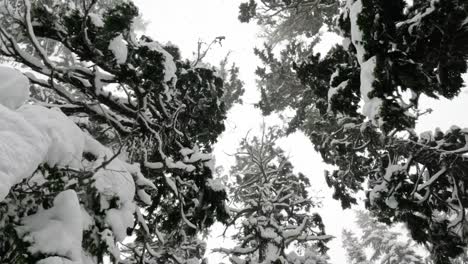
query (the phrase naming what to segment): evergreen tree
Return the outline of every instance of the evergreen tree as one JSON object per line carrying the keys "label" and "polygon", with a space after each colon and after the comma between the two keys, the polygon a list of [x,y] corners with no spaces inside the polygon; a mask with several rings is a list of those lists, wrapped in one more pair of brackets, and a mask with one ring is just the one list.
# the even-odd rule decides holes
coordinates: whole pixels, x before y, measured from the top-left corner
{"label": "evergreen tree", "polygon": [[[444,133],[438,129],[418,135],[413,130],[418,117],[427,111],[418,108],[420,96],[453,98],[459,93],[463,83],[461,76],[467,69],[466,61],[468,54],[466,43],[468,35],[467,13],[468,7],[465,1],[415,1],[410,6],[404,1],[347,0],[342,9],[337,26],[344,39],[343,44],[335,47],[323,58],[318,55],[302,58],[294,67],[300,80],[305,87],[300,96],[290,96],[301,99],[299,103],[292,100],[277,107],[280,111],[286,105],[296,109],[296,115],[289,124],[289,132],[300,129],[308,135],[326,163],[336,166],[336,170],[326,174],[328,184],[335,189],[334,197],[341,200],[343,207],[348,207],[356,201],[353,194],[363,188],[363,183],[368,181],[366,206],[382,221],[388,223],[401,221],[406,223],[414,240],[429,246],[432,260],[437,264],[446,263],[464,251],[467,221],[465,215],[467,189],[465,181],[468,170],[468,161],[463,154],[467,152],[466,143],[466,130],[455,126]],[[275,111],[275,104],[269,106]]]}
{"label": "evergreen tree", "polygon": [[312,54],[312,49],[318,40],[317,38],[312,44],[306,45],[302,42],[292,41],[286,45],[284,49],[280,51],[280,57],[278,58],[274,55],[274,51],[273,47],[265,44],[263,49],[254,48],[254,52],[263,64],[263,66],[259,66],[255,72],[258,77],[257,84],[261,93],[261,100],[257,106],[261,109],[263,114],[267,115],[274,111],[280,111],[285,110],[288,106],[294,108],[299,107],[303,99],[305,87],[298,78],[293,68],[295,61],[300,60]]}
{"label": "evergreen tree", "polygon": [[364,264],[368,263],[366,255],[364,251],[364,247],[362,244],[352,231],[351,231],[344,229],[342,231],[342,240],[343,248],[345,249],[349,264]]}
{"label": "evergreen tree", "polygon": [[365,247],[370,247],[374,250],[369,260],[375,263],[388,264],[398,263],[417,264],[423,264],[423,258],[413,250],[417,244],[410,239],[403,243],[401,237],[404,235],[400,232],[392,231],[387,225],[380,223],[375,219],[372,218],[368,213],[361,211],[356,211],[357,223],[363,232],[361,239],[361,245]]}
{"label": "evergreen tree", "polygon": [[324,25],[332,25],[334,15],[336,15],[338,7],[338,1],[320,0],[262,0],[258,1],[254,0],[250,0],[241,4],[239,8],[239,20],[242,22],[249,22],[254,19],[258,25],[262,25],[265,36],[269,45],[274,45],[284,40],[289,41],[296,40],[300,38],[311,38],[315,36]]}
{"label": "evergreen tree", "polygon": [[233,105],[237,103],[242,104],[243,102],[241,98],[245,91],[244,87],[244,83],[239,79],[239,67],[237,67],[235,63],[232,63],[231,66],[228,66],[229,60],[229,54],[220,62],[218,70],[217,71],[220,77],[225,81],[223,88],[224,93],[222,99],[225,105],[226,111],[232,108]]}
{"label": "evergreen tree", "polygon": [[[34,160],[30,156],[27,164],[8,164],[9,159],[2,159],[0,169],[0,231],[3,235],[0,244],[0,263],[49,263],[53,261],[88,263],[103,263],[104,256],[110,256],[112,262],[124,261],[128,263],[199,263],[204,252],[204,245],[195,236],[218,220],[225,221],[228,217],[225,208],[226,192],[211,184],[213,161],[209,152],[218,135],[224,130],[225,107],[221,100],[223,93],[223,81],[211,70],[191,67],[190,63],[181,61],[176,48],[161,45],[147,37],[136,40],[133,22],[138,16],[138,8],[130,1],[118,1],[112,4],[98,1],[28,1],[1,0],[0,5],[0,54],[21,65],[26,73],[16,79],[26,78],[31,84],[31,104],[11,109],[4,108],[10,103],[2,101],[0,118],[7,132],[15,122],[10,122],[12,117],[27,120],[16,123],[40,128],[42,134],[34,134],[49,144],[42,146],[43,141],[34,142],[29,149],[11,148],[5,133],[0,140],[2,155],[16,155],[13,163],[37,150],[40,159]],[[85,146],[73,153],[73,163],[63,161],[55,162],[50,158],[64,156],[70,146]],[[64,52],[49,52],[46,43],[52,43]],[[55,230],[56,237],[49,242],[43,234],[52,234],[50,230]],[[1,68],[0,72],[12,78],[9,70]],[[124,243],[124,239],[134,234],[134,241]],[[65,232],[61,227],[72,227],[73,232]],[[12,173],[13,169],[22,171],[25,175]],[[21,143],[29,142],[26,136]],[[64,155],[56,155],[60,149]]]}
{"label": "evergreen tree", "polygon": [[[276,128],[264,129],[262,137],[254,137],[250,142],[246,137],[241,143],[234,168],[232,167],[231,174],[236,176],[236,182],[231,189],[233,203],[235,207],[230,209],[233,216],[227,228],[232,225],[238,230],[232,238],[239,244],[232,249],[220,248],[216,250],[229,256],[230,262],[247,264],[262,263],[311,263],[327,263],[327,258],[323,255],[327,249],[325,243],[333,237],[325,234],[325,228],[319,214],[310,212],[311,208],[317,206],[317,202],[310,198],[306,189],[310,184],[306,176],[300,173],[294,175],[292,166],[282,150],[276,146],[275,142],[281,134]],[[287,253],[288,246],[293,246],[304,253],[300,255],[296,252]]]}

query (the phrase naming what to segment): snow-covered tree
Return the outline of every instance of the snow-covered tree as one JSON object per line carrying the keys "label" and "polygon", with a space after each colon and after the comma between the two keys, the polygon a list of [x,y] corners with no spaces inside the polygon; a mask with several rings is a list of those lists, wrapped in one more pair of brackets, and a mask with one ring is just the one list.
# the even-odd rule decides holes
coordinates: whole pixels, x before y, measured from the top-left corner
{"label": "snow-covered tree", "polygon": [[[380,223],[366,211],[355,211],[357,218],[356,222],[360,230],[358,232],[363,234],[358,238],[354,232],[344,229],[342,233],[342,243],[351,264],[358,264],[365,263],[370,264],[413,263],[430,264],[435,263],[428,254],[423,246],[418,246],[416,242],[403,233],[403,227],[399,226],[395,227]],[[461,264],[467,262],[466,252],[459,257],[450,259],[452,264]],[[368,258],[364,249],[370,249],[370,257]]]}
{"label": "snow-covered tree", "polygon": [[[218,220],[224,221],[228,216],[225,210],[226,191],[212,186],[213,160],[210,154],[212,144],[224,128],[223,81],[211,70],[191,67],[190,63],[181,61],[176,48],[162,45],[144,36],[137,40],[134,31],[138,10],[131,1],[102,2],[94,0],[19,1],[0,0],[0,54],[21,65],[22,73],[7,67],[0,67],[0,122],[0,234],[0,263],[101,263],[107,255],[113,262],[138,263],[199,263],[204,251],[204,244],[196,239],[196,235]],[[45,43],[51,43],[67,52],[49,52]]]}
{"label": "snow-covered tree", "polygon": [[[420,254],[424,250],[420,250],[418,254],[414,249],[417,248],[415,242],[410,239],[404,239],[404,236],[402,232],[391,230],[387,225],[380,223],[369,215],[369,213],[362,211],[356,211],[357,221],[356,221],[362,232],[360,240],[357,239],[354,234],[350,231],[343,230],[344,237],[343,238],[343,243],[347,253],[349,260],[353,263],[398,264],[396,263],[407,264],[424,264],[423,258]],[[367,247],[373,249],[369,260],[363,250]]]}
{"label": "snow-covered tree", "polygon": [[241,98],[245,91],[243,81],[239,79],[239,69],[234,62],[229,67],[229,53],[220,63],[217,71],[220,77],[225,81],[223,88],[224,93],[222,99],[225,105],[226,111],[232,108],[233,105],[237,103],[242,104],[243,102]]}
{"label": "snow-covered tree", "polygon": [[289,41],[296,40],[300,38],[311,38],[315,36],[324,25],[332,25],[333,18],[337,13],[339,2],[327,0],[250,0],[243,3],[239,6],[239,20],[242,22],[249,22],[252,20],[256,21],[258,25],[262,26],[268,45],[274,45],[284,40]]}
{"label": "snow-covered tree", "polygon": [[293,167],[281,149],[274,144],[281,133],[275,128],[264,129],[262,136],[242,140],[239,151],[236,157],[236,163],[231,170],[231,174],[236,177],[236,183],[231,186],[231,198],[233,206],[230,210],[233,216],[227,227],[233,226],[237,229],[233,239],[238,242],[235,248],[220,248],[216,250],[227,255],[232,263],[252,264],[257,263],[267,264],[276,263],[327,263],[325,254],[326,248],[325,244],[333,237],[325,234],[325,227],[319,214],[310,212],[312,208],[318,205],[308,194],[306,188],[310,186],[309,180],[305,175],[293,173]]}
{"label": "snow-covered tree", "polygon": [[466,176],[468,172],[467,148],[468,130],[454,126],[444,133],[439,129],[417,135],[413,130],[418,117],[429,112],[418,108],[420,96],[454,98],[464,84],[461,76],[467,69],[468,50],[466,44],[468,36],[467,1],[402,1],[347,0],[343,7],[337,25],[344,39],[343,44],[335,47],[323,58],[313,55],[299,60],[295,67],[298,77],[306,88],[296,98],[300,98],[300,102],[290,101],[287,105],[296,110],[296,116],[290,121],[289,132],[300,129],[309,136],[326,163],[336,166],[336,170],[326,174],[328,183],[335,191],[334,197],[341,200],[343,207],[348,207],[356,201],[353,194],[364,187],[362,183],[367,182],[367,208],[373,211],[381,222],[406,222],[414,241],[428,245],[435,263],[449,263],[449,259],[463,252],[467,241],[465,236],[467,224],[465,210],[467,206]]}
{"label": "snow-covered tree", "polygon": [[239,20],[243,22],[255,21],[262,26],[264,38],[266,42],[263,47],[255,47],[254,52],[263,64],[257,68],[256,73],[258,80],[258,86],[260,90],[262,99],[258,106],[266,116],[273,111],[282,111],[290,104],[295,108],[302,100],[302,95],[306,88],[297,77],[293,67],[295,63],[313,54],[316,46],[321,40],[323,33],[333,31],[333,20],[338,16],[338,6],[343,3],[338,1],[304,0],[257,1],[251,0],[240,5]]}
{"label": "snow-covered tree", "polygon": [[349,230],[343,228],[342,233],[342,242],[343,248],[346,252],[347,260],[348,258],[349,264],[367,264],[367,258],[366,254],[364,250],[365,248],[353,232]]}
{"label": "snow-covered tree", "polygon": [[296,61],[306,57],[313,53],[313,46],[317,43],[318,39],[312,43],[306,46],[303,42],[290,41],[279,53],[279,57],[275,56],[274,48],[268,45],[264,45],[263,49],[254,48],[254,52],[260,60],[262,65],[257,67],[256,74],[258,78],[257,85],[261,93],[261,100],[257,105],[262,111],[263,115],[268,115],[274,111],[278,112],[284,110],[288,107],[296,108],[300,107],[306,88],[304,84],[300,82],[294,70],[294,65]]}

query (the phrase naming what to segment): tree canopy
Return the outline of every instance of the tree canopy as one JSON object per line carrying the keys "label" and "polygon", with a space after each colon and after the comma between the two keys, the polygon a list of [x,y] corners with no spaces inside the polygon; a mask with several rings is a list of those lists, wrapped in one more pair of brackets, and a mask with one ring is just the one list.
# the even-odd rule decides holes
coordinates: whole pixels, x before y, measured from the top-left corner
{"label": "tree canopy", "polygon": [[[465,198],[467,194],[465,181],[468,165],[466,155],[467,130],[454,126],[444,132],[436,128],[434,132],[425,132],[418,135],[414,130],[417,119],[428,111],[419,108],[420,96],[453,98],[458,95],[463,85],[462,75],[467,69],[466,61],[468,53],[466,45],[468,5],[462,1],[415,1],[411,5],[404,1],[378,1],[350,0],[345,2],[337,19],[337,28],[344,40],[323,57],[319,54],[311,55],[297,59],[292,65],[304,89],[282,89],[284,101],[276,102],[267,99],[274,98],[279,86],[265,86],[262,91],[262,101],[258,104],[270,112],[290,107],[297,112],[289,124],[289,132],[299,129],[307,134],[325,162],[335,166],[335,170],[326,174],[328,184],[334,188],[334,198],[340,199],[344,208],[350,207],[356,200],[353,194],[364,189],[367,193],[367,208],[373,211],[383,223],[406,222],[414,240],[429,245],[435,263],[449,263],[449,258],[461,253],[466,244]],[[276,61],[268,59],[267,64],[275,65]]]}
{"label": "tree canopy", "polygon": [[[19,167],[2,159],[0,175],[7,180],[0,183],[0,229],[4,239],[0,241],[0,263],[48,263],[61,260],[70,263],[102,263],[105,256],[111,256],[112,261],[124,260],[128,263],[185,263],[202,258],[205,246],[195,236],[217,221],[225,221],[228,217],[225,207],[226,192],[211,186],[213,159],[209,153],[218,135],[224,130],[225,106],[221,99],[223,95],[223,81],[210,69],[192,68],[190,62],[181,60],[177,48],[163,45],[145,36],[137,37],[134,22],[140,12],[131,1],[119,1],[111,4],[105,1],[20,1],[2,0],[0,4],[0,54],[21,66],[24,75],[7,73],[6,77],[17,76],[25,90],[31,89],[31,95],[26,105],[1,106],[1,121],[7,125],[0,130],[14,137],[2,137],[0,144],[3,154],[19,163]],[[23,137],[15,123],[34,128],[34,138],[27,134]],[[46,241],[54,235],[63,237],[60,245]],[[10,91],[18,84],[17,80],[0,86]],[[23,144],[23,148],[11,146],[8,140]],[[21,167],[20,159],[29,160],[28,167]]]}
{"label": "tree canopy", "polygon": [[[233,248],[221,248],[215,249],[229,256],[230,261],[237,264],[274,263],[312,263],[323,264],[328,263],[325,255],[327,248],[325,243],[334,237],[325,234],[325,226],[320,215],[311,212],[312,208],[319,206],[319,202],[311,198],[307,190],[310,185],[308,178],[301,173],[297,174],[293,173],[293,167],[281,148],[276,145],[276,140],[283,134],[276,127],[268,128],[263,127],[263,135],[251,139],[243,138],[236,156],[236,163],[231,169],[230,174],[236,179],[231,188],[231,195],[232,205],[230,209],[232,217],[226,228],[235,227],[233,238],[238,244]],[[303,251],[299,255],[296,251]]]}
{"label": "tree canopy", "polygon": [[312,38],[318,34],[320,29],[324,26],[331,26],[333,23],[333,16],[337,13],[339,2],[327,0],[267,0],[250,0],[240,4],[239,9],[239,20],[242,22],[256,21],[258,25],[262,26],[265,39],[271,45],[277,44],[282,41],[290,41],[294,39],[305,38]]}

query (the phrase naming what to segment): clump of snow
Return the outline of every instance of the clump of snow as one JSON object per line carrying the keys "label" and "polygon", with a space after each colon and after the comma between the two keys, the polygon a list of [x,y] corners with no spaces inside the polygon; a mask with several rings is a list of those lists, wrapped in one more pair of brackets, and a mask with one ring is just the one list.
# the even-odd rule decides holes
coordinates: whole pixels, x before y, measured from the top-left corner
{"label": "clump of snow", "polygon": [[44,159],[48,147],[41,133],[31,124],[25,120],[23,116],[16,112],[11,110],[0,104],[0,118],[1,122],[0,131],[0,153],[2,153],[2,157],[0,160],[0,201],[4,199],[13,185],[19,182],[23,179],[32,175],[35,170]]}
{"label": "clump of snow", "polygon": [[99,28],[104,27],[104,23],[100,15],[95,13],[89,13],[88,15],[91,21],[91,22],[94,26]]}
{"label": "clump of snow", "polygon": [[[122,241],[126,236],[126,230],[133,226],[135,207],[133,200],[135,192],[135,184],[131,172],[129,172],[130,166],[116,157],[112,151],[101,144],[91,136],[87,135],[86,137],[84,151],[93,154],[96,158],[92,165],[98,170],[93,176],[95,187],[100,194],[102,210],[108,209],[106,213],[106,222],[111,228],[114,233],[117,240]],[[118,197],[117,204],[119,208],[110,208],[110,201]]]}
{"label": "clump of snow", "polygon": [[[351,1],[347,1],[347,7],[349,10],[349,16],[351,27],[351,42],[354,46],[356,50],[356,57],[361,67],[360,78],[361,84],[360,88],[361,96],[364,102],[362,109],[362,114],[370,119],[374,125],[382,125],[381,120],[379,120],[379,113],[383,102],[382,99],[375,97],[369,99],[368,93],[373,90],[373,83],[375,80],[374,72],[376,64],[376,57],[374,56],[365,61],[366,51],[363,44],[363,33],[357,22],[359,16],[362,11],[363,5],[361,0],[357,0],[351,4]],[[330,89],[329,92],[329,100],[333,94],[336,93],[337,89]],[[347,83],[343,83],[338,86],[345,85]],[[345,44],[348,45],[347,41]]]}
{"label": "clump of snow", "polygon": [[137,192],[137,194],[141,201],[145,203],[147,205],[151,205],[152,201],[151,203],[151,196],[142,189],[139,189]]}
{"label": "clump of snow", "polygon": [[224,183],[223,183],[222,179],[218,178],[214,179],[208,179],[207,184],[212,190],[217,192],[224,191],[225,187]]}
{"label": "clump of snow", "polygon": [[369,193],[369,200],[371,205],[375,204],[375,202],[376,200],[381,198],[382,194],[383,193],[388,192],[388,183],[385,181],[383,181],[383,182],[373,187],[373,188]]}
{"label": "clump of snow", "polygon": [[118,64],[123,64],[126,62],[128,54],[127,42],[126,42],[123,37],[121,33],[119,35],[111,40],[109,44],[108,48],[113,54]]}
{"label": "clump of snow", "polygon": [[82,225],[82,229],[85,230],[89,230],[90,227],[94,224],[94,220],[91,216],[82,205],[81,207]]}
{"label": "clump of snow", "polygon": [[182,148],[179,152],[182,154],[180,155],[186,156],[191,154],[194,153],[194,150],[193,150],[189,148]]}
{"label": "clump of snow", "polygon": [[196,169],[195,166],[194,166],[190,164],[185,164],[184,162],[180,161],[174,162],[174,161],[171,157],[165,159],[165,163],[168,168],[173,169],[179,169],[184,170],[188,172],[191,172],[195,170]]}
{"label": "clump of snow", "polygon": [[386,205],[393,209],[396,209],[397,208],[399,203],[398,202],[394,196],[393,195],[389,197],[385,200]]}
{"label": "clump of snow", "polygon": [[120,260],[120,252],[119,248],[115,245],[115,239],[112,233],[109,229],[106,229],[100,233],[100,235],[112,256],[118,260]]}
{"label": "clump of snow", "polygon": [[362,114],[367,117],[371,120],[373,124],[378,125],[380,124],[379,117],[380,109],[383,103],[382,99],[375,97],[371,98],[367,95],[373,90],[373,84],[375,80],[374,72],[376,64],[376,57],[374,56],[361,64],[360,79],[361,84],[360,89],[361,97],[364,102],[362,109]]}
{"label": "clump of snow", "polygon": [[[102,94],[108,97],[110,92],[107,92],[103,90],[106,85],[106,82],[103,81],[111,81],[115,79],[115,76],[105,71],[101,68],[99,67],[95,67],[95,77],[94,82],[96,89],[96,91],[95,91],[97,95]],[[125,61],[126,59],[126,54],[125,56]]]}
{"label": "clump of snow", "polygon": [[352,4],[350,8],[349,15],[351,26],[351,41],[355,47],[356,49],[358,62],[361,64],[363,63],[365,54],[365,50],[362,41],[363,34],[358,24],[357,23],[358,17],[359,15],[362,10],[362,2],[361,0],[357,0]]}
{"label": "clump of snow", "polygon": [[67,166],[78,167],[82,154],[84,141],[81,130],[59,110],[49,109],[41,106],[29,105],[24,105],[17,111],[13,111],[0,104],[0,118],[2,125],[0,128],[0,150],[2,154],[2,159],[0,159],[0,201],[8,194],[10,187],[23,179],[31,176],[38,166],[42,163],[47,163],[52,166]]}
{"label": "clump of snow", "polygon": [[342,41],[342,45],[344,49],[344,50],[348,51],[349,49],[350,44],[351,46],[351,39],[346,37],[345,38],[344,37]]}
{"label": "clump of snow", "polygon": [[184,162],[189,163],[194,163],[200,161],[208,161],[212,159],[212,155],[208,153],[203,153],[199,150],[198,146],[195,146],[193,149],[193,153],[189,156],[191,157],[186,156],[184,159]]}
{"label": "clump of snow", "polygon": [[[107,197],[110,201],[114,197],[118,197],[122,203],[132,200],[135,192],[135,187],[132,175],[128,172],[126,164],[115,156],[115,154],[109,149],[90,136],[86,134],[85,141],[84,151],[93,154],[96,159],[92,165],[97,168],[99,168],[93,177],[95,181],[94,185],[102,195]],[[105,205],[102,209],[107,209]],[[102,166],[103,162],[107,165]]]}
{"label": "clump of snow", "polygon": [[39,254],[60,256],[63,262],[64,258],[81,264],[82,246],[81,248],[82,238],[82,223],[81,210],[77,195],[74,190],[67,190],[60,193],[55,197],[52,208],[45,210],[41,210],[35,214],[22,218],[22,226],[17,227],[17,233],[24,241],[32,243],[28,250],[33,254]]}
{"label": "clump of snow", "polygon": [[423,143],[427,143],[433,141],[434,139],[432,132],[433,131],[424,131],[426,132],[422,132],[419,137],[419,141],[417,142]]}
{"label": "clump of snow", "polygon": [[333,96],[338,92],[346,87],[348,83],[348,80],[342,82],[335,86],[332,85],[334,78],[338,76],[339,74],[339,67],[332,75],[330,79],[330,87],[328,91],[328,111],[332,110],[331,109],[331,103],[330,103]]}
{"label": "clump of snow", "polygon": [[416,14],[411,18],[407,20],[397,23],[396,26],[398,28],[406,24],[409,24],[408,31],[411,34],[413,31],[414,27],[419,26],[420,23],[423,18],[431,14],[431,13],[435,11],[435,4],[436,2],[437,4],[438,0],[431,0],[430,5],[429,7],[425,9],[423,13],[418,13]]}
{"label": "clump of snow", "polygon": [[[71,167],[82,170],[93,171],[94,186],[100,194],[100,208],[106,211],[105,222],[113,231],[105,236],[112,252],[117,254],[118,249],[115,245],[115,239],[121,241],[127,236],[126,229],[134,225],[134,215],[136,208],[134,197],[136,188],[135,183],[140,187],[155,188],[154,184],[143,176],[138,164],[128,164],[117,157],[112,151],[84,132],[70,119],[58,109],[50,109],[36,105],[21,105],[28,96],[18,96],[16,89],[27,89],[29,85],[27,79],[22,80],[17,73],[8,69],[0,68],[0,75],[7,73],[6,80],[12,76],[14,81],[8,86],[0,86],[2,91],[0,102],[0,152],[3,156],[0,160],[0,202],[6,197],[13,185],[26,178],[35,177],[35,182],[47,181],[43,174],[33,173],[42,164],[46,163],[51,166]],[[77,263],[89,263],[90,258],[86,256],[86,262],[79,260],[84,256],[81,247],[82,231],[89,228],[95,221],[79,204],[78,198],[74,190],[60,192],[54,200],[54,206],[47,210],[41,210],[37,213],[23,218],[23,225],[17,229],[18,233],[25,241],[33,243],[30,249],[32,254],[58,255],[44,259],[41,263],[51,263],[70,260]],[[146,204],[151,201],[141,188],[137,193]],[[93,162],[83,159],[83,153],[88,153],[94,156]],[[110,208],[111,201],[115,201],[115,207]]]}
{"label": "clump of snow", "polygon": [[111,228],[117,241],[123,241],[127,236],[127,228],[131,228],[134,224],[134,217],[133,215],[135,211],[136,205],[132,202],[124,203],[122,207],[117,209],[109,209],[106,213],[106,219],[105,217],[106,222]]}
{"label": "clump of snow", "polygon": [[152,42],[146,42],[140,43],[141,46],[145,46],[152,50],[162,53],[164,57],[164,82],[175,81],[176,79],[176,74],[177,68],[172,55],[165,50],[161,46],[158,42],[154,41]]}
{"label": "clump of snow", "polygon": [[80,167],[84,144],[84,137],[82,132],[78,126],[58,109],[50,109],[36,105],[23,105],[18,111],[22,116],[42,134],[43,141],[47,146],[44,162],[51,166],[70,166],[76,168]]}
{"label": "clump of snow", "polygon": [[9,67],[0,66],[0,104],[10,109],[14,110],[18,108],[22,105],[28,100],[29,96],[29,81],[27,77],[17,70]]}
{"label": "clump of snow", "polygon": [[386,169],[384,177],[385,181],[389,182],[390,181],[392,180],[393,175],[397,174],[398,172],[403,171],[405,170],[405,166],[397,164],[390,164]]}

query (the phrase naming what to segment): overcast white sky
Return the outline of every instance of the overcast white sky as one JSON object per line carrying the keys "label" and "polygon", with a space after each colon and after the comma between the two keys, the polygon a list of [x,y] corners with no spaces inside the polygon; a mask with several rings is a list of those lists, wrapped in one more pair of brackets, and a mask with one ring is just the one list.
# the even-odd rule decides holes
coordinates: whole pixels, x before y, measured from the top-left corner
{"label": "overcast white sky", "polygon": [[[218,165],[230,166],[234,160],[227,153],[234,153],[238,145],[239,139],[243,137],[249,129],[257,130],[264,119],[259,111],[252,106],[258,101],[258,93],[255,86],[255,77],[254,72],[258,62],[253,52],[253,47],[262,45],[262,40],[257,37],[259,30],[254,24],[242,24],[237,20],[239,0],[134,0],[139,7],[145,19],[150,23],[147,28],[146,34],[163,43],[170,41],[181,49],[183,58],[192,58],[199,39],[209,42],[218,36],[226,36],[222,47],[216,46],[208,55],[206,60],[215,65],[230,51],[230,57],[240,68],[240,77],[245,83],[246,93],[244,97],[244,105],[238,105],[232,108],[228,116],[227,125],[227,131],[223,134],[215,148],[215,154]],[[319,195],[323,197],[323,207],[319,211],[322,216],[328,232],[337,238],[329,243],[331,262],[335,264],[346,263],[345,253],[341,248],[341,240],[340,236],[342,228],[350,228],[354,226],[352,213],[348,210],[343,212],[338,202],[331,199],[331,191],[325,184],[323,171],[326,167],[308,139],[300,133],[296,133],[281,141],[281,146],[291,155],[291,161],[297,171],[301,171],[309,177],[315,190],[322,190]],[[443,100],[439,102],[432,100],[423,100],[423,105],[427,105],[435,110],[431,116],[422,117],[418,126],[418,131],[433,130],[436,122],[444,131],[453,124],[468,128],[468,119],[465,115],[468,109],[467,103],[468,95],[465,90],[460,97],[453,101]],[[221,226],[215,226],[212,231],[213,238],[208,241],[209,248],[224,246],[228,247],[234,245],[227,240],[218,237],[221,230]],[[325,41],[318,48],[323,51],[339,40],[336,36],[328,35]],[[210,264],[218,264],[222,259],[220,255],[214,254],[208,254]],[[267,124],[279,124],[279,120],[274,117],[264,118]],[[224,258],[225,263],[230,262]]]}

